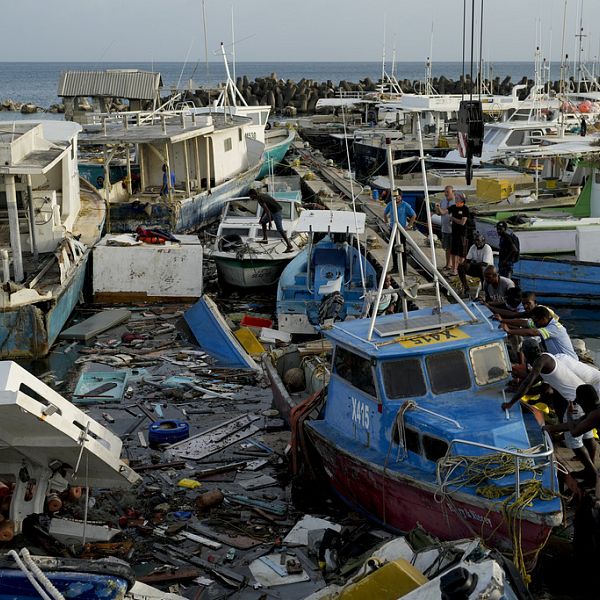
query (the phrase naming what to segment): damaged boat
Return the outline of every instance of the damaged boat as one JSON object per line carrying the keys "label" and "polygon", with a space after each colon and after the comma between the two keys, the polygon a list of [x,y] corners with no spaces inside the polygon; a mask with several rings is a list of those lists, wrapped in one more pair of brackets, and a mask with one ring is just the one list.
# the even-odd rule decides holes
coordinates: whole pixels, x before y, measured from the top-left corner
{"label": "damaged boat", "polygon": [[376,289],[377,275],[374,267],[361,252],[358,236],[365,231],[365,214],[349,211],[312,210],[303,212],[296,230],[308,233],[309,239],[307,246],[284,270],[278,283],[276,311],[279,329],[292,334],[316,334],[326,320],[357,318],[367,315],[369,304],[368,295]]}
{"label": "damaged boat", "polygon": [[301,194],[298,181],[291,186],[282,181],[292,178],[278,178],[270,188],[269,194],[280,204],[282,211],[282,225],[293,247],[292,252],[286,252],[287,246],[278,231],[271,229],[267,230],[268,243],[262,244],[262,227],[259,221],[265,212],[255,199],[247,198],[235,198],[227,201],[223,213],[211,255],[215,262],[221,284],[244,288],[251,288],[269,286],[277,282],[284,268],[301,252],[307,241],[306,233],[298,231],[297,227],[301,211]]}
{"label": "damaged boat", "polygon": [[4,226],[1,233],[0,266],[2,281],[0,308],[0,358],[38,358],[46,355],[81,296],[90,250],[100,237],[106,212],[104,203],[95,189],[80,182],[77,169],[77,144],[81,126],[75,123],[54,121],[34,122],[13,122],[0,136],[0,197],[3,201]]}

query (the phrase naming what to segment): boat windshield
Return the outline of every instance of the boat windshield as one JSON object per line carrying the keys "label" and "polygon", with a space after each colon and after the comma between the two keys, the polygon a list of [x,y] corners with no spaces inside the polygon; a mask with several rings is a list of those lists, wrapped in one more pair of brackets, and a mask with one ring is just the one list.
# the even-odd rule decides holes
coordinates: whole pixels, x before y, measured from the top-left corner
{"label": "boat windshield", "polygon": [[338,346],[335,351],[334,368],[334,372],[349,383],[360,390],[376,398],[375,387],[371,365],[369,360]]}
{"label": "boat windshield", "polygon": [[226,217],[230,216],[255,217],[257,216],[258,206],[258,201],[249,199],[247,200],[237,200],[229,202],[227,208]]}
{"label": "boat windshield", "polygon": [[485,385],[502,380],[508,376],[508,368],[505,351],[500,343],[493,343],[470,349],[470,356],[477,385]]}
{"label": "boat windshield", "polygon": [[459,350],[445,352],[432,354],[426,357],[427,372],[431,383],[431,387],[434,394],[442,394],[454,391],[469,389],[471,386],[471,380],[465,356],[463,352]]}
{"label": "boat windshield", "polygon": [[421,365],[420,360],[416,358],[408,358],[399,360],[387,361],[382,364],[383,379],[386,396],[390,399],[397,399],[423,396],[426,392],[426,385]]}

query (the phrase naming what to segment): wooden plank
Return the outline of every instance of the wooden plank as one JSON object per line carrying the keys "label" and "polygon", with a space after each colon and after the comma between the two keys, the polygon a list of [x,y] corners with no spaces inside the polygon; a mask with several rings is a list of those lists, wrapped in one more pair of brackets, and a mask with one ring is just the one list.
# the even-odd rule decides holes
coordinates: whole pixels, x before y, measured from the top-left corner
{"label": "wooden plank", "polygon": [[130,318],[131,312],[126,309],[115,309],[100,312],[89,318],[63,331],[59,336],[60,339],[70,339],[86,341],[93,338],[101,333],[126,321]]}

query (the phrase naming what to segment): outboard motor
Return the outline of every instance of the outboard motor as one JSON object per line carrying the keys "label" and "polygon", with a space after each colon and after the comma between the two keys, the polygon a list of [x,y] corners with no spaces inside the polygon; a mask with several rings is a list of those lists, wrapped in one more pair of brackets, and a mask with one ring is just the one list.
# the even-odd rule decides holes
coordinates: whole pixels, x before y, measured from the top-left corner
{"label": "outboard motor", "polygon": [[481,157],[483,144],[484,127],[482,105],[481,101],[477,100],[463,100],[460,102],[457,127],[458,131],[458,149],[461,156],[467,160],[465,175],[467,185],[470,185],[473,173],[472,166],[472,160],[473,156]]}

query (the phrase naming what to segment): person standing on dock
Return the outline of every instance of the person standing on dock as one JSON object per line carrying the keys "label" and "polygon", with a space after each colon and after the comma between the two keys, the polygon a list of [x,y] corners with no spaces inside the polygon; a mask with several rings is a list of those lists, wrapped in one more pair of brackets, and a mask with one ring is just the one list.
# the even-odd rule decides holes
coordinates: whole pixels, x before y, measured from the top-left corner
{"label": "person standing on dock", "polygon": [[441,240],[442,248],[444,249],[446,258],[446,263],[443,269],[445,271],[452,271],[451,260],[452,236],[452,225],[450,219],[449,208],[455,204],[455,194],[453,186],[446,186],[444,190],[444,199],[435,205],[435,213],[441,216]]}
{"label": "person standing on dock", "polygon": [[[394,219],[392,212],[394,205],[396,210],[398,220],[398,224],[402,226],[405,230],[413,228],[416,218],[416,214],[413,208],[408,203],[403,200],[401,188],[395,189],[394,199],[388,203],[384,211],[384,221],[390,224],[390,233],[393,227]],[[400,243],[402,247],[402,261],[404,273],[406,274],[407,266],[406,240],[404,235],[400,232]],[[392,252],[393,260],[393,272],[398,273],[399,271],[397,252]]]}
{"label": "person standing on dock", "polygon": [[467,246],[468,242],[467,233],[467,224],[469,216],[469,210],[465,204],[465,195],[458,192],[455,196],[455,204],[449,207],[448,210],[452,227],[451,256],[450,275],[454,276],[458,275],[458,266],[463,262],[467,252]]}
{"label": "person standing on dock", "polygon": [[263,235],[263,239],[257,243],[268,244],[267,229],[267,225],[275,221],[276,228],[282,238],[285,242],[287,246],[285,253],[289,253],[293,251],[293,247],[283,227],[282,216],[282,210],[281,206],[276,199],[269,195],[264,193],[258,193],[255,189],[251,189],[248,195],[252,200],[256,200],[263,210],[263,213],[259,221],[262,227]]}
{"label": "person standing on dock", "polygon": [[582,116],[582,117],[580,125],[580,136],[585,137],[587,133],[587,123],[586,116]]}
{"label": "person standing on dock", "polygon": [[508,229],[508,224],[504,221],[499,221],[496,226],[496,230],[499,237],[499,263],[498,268],[500,276],[511,278],[514,264],[519,260],[520,254],[520,243],[518,238],[512,231]]}

